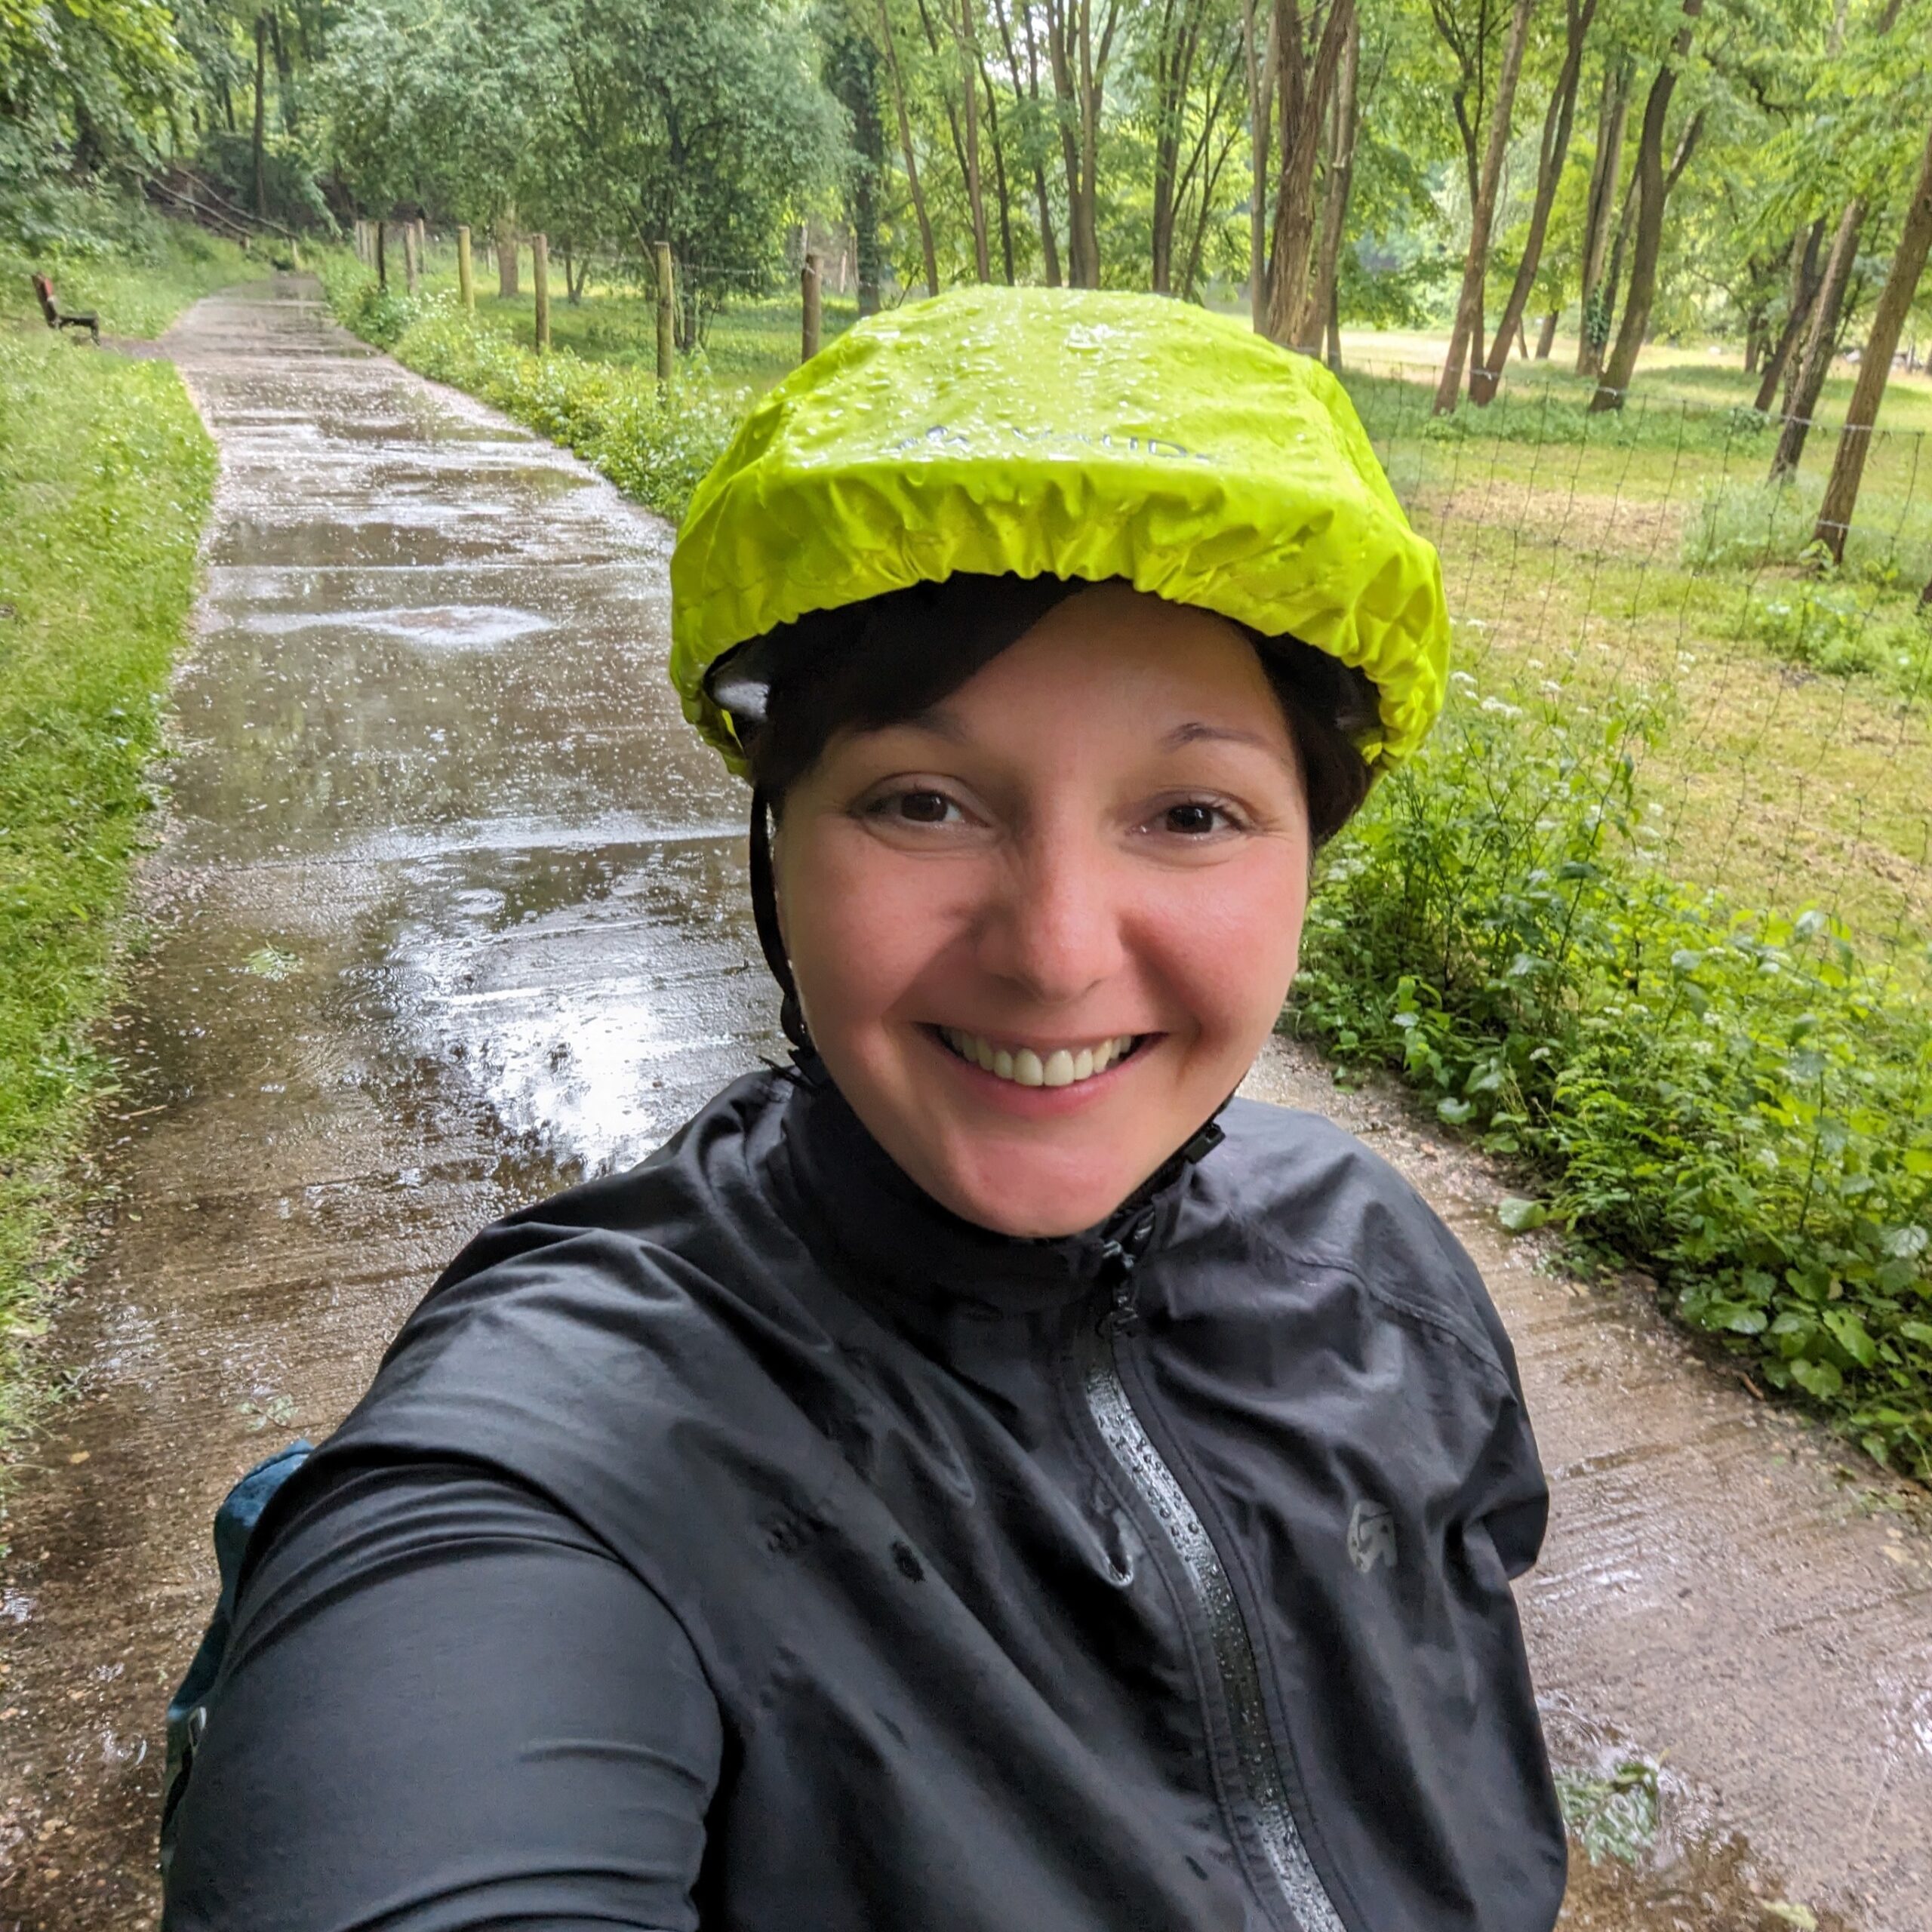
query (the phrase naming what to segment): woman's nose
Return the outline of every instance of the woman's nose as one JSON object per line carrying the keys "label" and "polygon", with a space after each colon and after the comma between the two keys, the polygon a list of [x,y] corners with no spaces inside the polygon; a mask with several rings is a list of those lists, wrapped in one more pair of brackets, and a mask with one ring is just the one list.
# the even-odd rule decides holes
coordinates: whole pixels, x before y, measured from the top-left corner
{"label": "woman's nose", "polygon": [[980,955],[983,968],[1011,983],[1042,1004],[1065,1004],[1077,1000],[1121,970],[1126,953],[1115,866],[1103,844],[1048,835],[1026,842],[998,874],[997,886],[981,922]]}

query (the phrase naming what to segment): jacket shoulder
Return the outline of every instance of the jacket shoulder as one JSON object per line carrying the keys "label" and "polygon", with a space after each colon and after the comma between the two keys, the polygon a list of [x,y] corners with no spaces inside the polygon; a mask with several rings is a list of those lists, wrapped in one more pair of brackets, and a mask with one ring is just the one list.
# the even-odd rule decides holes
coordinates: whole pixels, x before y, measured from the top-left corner
{"label": "jacket shoulder", "polygon": [[1225,1212],[1254,1239],[1299,1269],[1315,1269],[1348,1275],[1391,1315],[1434,1327],[1515,1384],[1514,1354],[1480,1272],[1460,1241],[1409,1181],[1358,1139],[1318,1114],[1237,1099],[1221,1116],[1227,1142],[1201,1169],[1209,1187],[1223,1192]]}

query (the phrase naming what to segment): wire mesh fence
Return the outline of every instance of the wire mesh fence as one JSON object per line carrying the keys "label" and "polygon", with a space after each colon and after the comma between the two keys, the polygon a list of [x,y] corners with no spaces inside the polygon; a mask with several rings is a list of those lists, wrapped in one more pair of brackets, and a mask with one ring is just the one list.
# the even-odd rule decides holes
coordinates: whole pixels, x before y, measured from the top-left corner
{"label": "wire mesh fence", "polygon": [[1441,552],[1462,666],[1494,693],[1558,697],[1590,716],[1620,704],[1642,708],[1644,788],[1663,843],[1685,878],[1769,909],[1826,909],[1922,992],[1932,919],[1932,614],[1921,605],[1932,568],[1932,480],[1924,429],[1875,432],[1843,569],[1823,568],[1810,537],[1840,430],[1820,421],[1795,476],[1769,479],[1780,420],[1715,401],[1633,397],[1620,413],[1586,415],[1580,392],[1507,390],[1487,410],[1436,419],[1423,385],[1385,373],[1352,376],[1349,384],[1398,494]]}

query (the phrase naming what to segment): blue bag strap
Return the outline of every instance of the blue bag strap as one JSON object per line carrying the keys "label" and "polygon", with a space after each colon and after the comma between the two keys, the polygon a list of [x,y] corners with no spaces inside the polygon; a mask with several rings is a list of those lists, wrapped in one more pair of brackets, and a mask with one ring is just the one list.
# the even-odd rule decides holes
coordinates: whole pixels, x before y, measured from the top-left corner
{"label": "blue bag strap", "polygon": [[213,1537],[219,1577],[219,1595],[211,1618],[189,1668],[168,1706],[160,1860],[164,1874],[172,1857],[175,1815],[206,1722],[207,1701],[219,1675],[231,1634],[238,1580],[251,1535],[272,1498],[312,1454],[313,1444],[300,1438],[251,1468],[231,1489],[214,1518]]}

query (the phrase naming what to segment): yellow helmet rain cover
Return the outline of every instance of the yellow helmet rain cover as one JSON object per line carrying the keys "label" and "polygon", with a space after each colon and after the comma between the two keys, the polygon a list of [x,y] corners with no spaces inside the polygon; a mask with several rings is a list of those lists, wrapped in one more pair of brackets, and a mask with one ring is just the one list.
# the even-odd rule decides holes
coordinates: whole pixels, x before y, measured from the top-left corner
{"label": "yellow helmet rain cover", "polygon": [[672,555],[672,677],[689,719],[740,772],[743,760],[728,718],[703,689],[706,671],[728,650],[807,614],[962,573],[1125,580],[1146,592],[1217,613],[1269,636],[1293,636],[1361,669],[1377,689],[1381,732],[1360,749],[1377,771],[1414,752],[1441,709],[1446,681],[1449,629],[1436,552],[1410,528],[1346,394],[1325,367],[1255,335],[1244,323],[1169,300],[1131,294],[974,287],[867,319],[760,399],[692,498]]}

